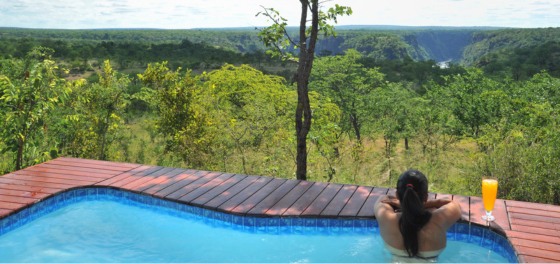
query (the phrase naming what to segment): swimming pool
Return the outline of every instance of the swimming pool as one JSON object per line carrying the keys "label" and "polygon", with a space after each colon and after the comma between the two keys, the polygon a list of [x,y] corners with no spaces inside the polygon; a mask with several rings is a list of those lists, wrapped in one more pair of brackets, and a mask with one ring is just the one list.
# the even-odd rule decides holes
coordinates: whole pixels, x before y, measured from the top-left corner
{"label": "swimming pool", "polygon": [[[48,199],[0,221],[0,260],[6,262],[386,262],[391,260],[390,254],[385,250],[377,228],[377,222],[370,219],[263,218],[237,216],[158,199],[125,191],[106,188],[85,188],[71,190]],[[515,254],[507,239],[489,230],[472,225],[458,223],[448,233],[448,247],[440,257],[440,262],[517,262]]]}

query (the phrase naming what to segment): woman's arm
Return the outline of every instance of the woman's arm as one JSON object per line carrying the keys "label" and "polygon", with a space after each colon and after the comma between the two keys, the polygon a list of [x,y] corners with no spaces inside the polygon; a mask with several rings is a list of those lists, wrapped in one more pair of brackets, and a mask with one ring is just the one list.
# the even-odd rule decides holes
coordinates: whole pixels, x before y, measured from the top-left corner
{"label": "woman's arm", "polygon": [[382,222],[395,216],[395,209],[399,209],[400,208],[400,204],[399,200],[391,196],[384,195],[384,196],[379,197],[374,206],[374,212],[376,219],[380,222]]}
{"label": "woman's arm", "polygon": [[441,199],[437,199],[435,200],[429,200],[424,203],[425,210],[426,209],[434,208],[436,209],[441,207],[451,202],[451,200]]}
{"label": "woman's arm", "polygon": [[432,212],[432,217],[436,218],[438,223],[446,230],[461,218],[461,208],[459,204],[455,201],[448,200],[444,200],[440,199],[441,200],[432,200],[433,202],[425,206],[432,205],[432,208],[438,208]]}

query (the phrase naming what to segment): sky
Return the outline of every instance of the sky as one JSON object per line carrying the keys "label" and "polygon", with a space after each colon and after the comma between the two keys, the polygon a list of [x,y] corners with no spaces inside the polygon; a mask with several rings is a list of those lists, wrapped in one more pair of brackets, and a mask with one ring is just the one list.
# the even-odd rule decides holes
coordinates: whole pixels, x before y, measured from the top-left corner
{"label": "sky", "polygon": [[[254,16],[265,7],[271,7],[279,10],[282,16],[288,19],[289,25],[297,26],[299,20],[300,2],[295,0],[0,0],[0,27],[49,28],[79,29],[98,28],[154,28],[177,29],[239,27],[261,27],[270,24],[263,16]],[[338,25],[390,25],[413,26],[486,26],[531,28],[544,27],[560,27],[560,0],[384,0],[327,0],[323,6],[328,7],[338,4],[351,7],[354,13],[348,17],[341,17],[338,21]]]}

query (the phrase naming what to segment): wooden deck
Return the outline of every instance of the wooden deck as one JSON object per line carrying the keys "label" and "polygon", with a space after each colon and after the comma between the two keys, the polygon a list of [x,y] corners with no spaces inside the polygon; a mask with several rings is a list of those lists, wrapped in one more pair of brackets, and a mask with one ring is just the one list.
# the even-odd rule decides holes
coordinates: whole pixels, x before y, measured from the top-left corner
{"label": "wooden deck", "polygon": [[[10,173],[0,177],[0,219],[56,193],[72,188],[91,186],[110,186],[202,207],[240,215],[267,216],[373,218],[373,205],[379,196],[389,193],[394,193],[395,189],[280,179],[265,177],[164,167],[69,158],[59,158],[47,162]],[[498,199],[494,213],[498,220],[491,227],[505,233],[515,247],[521,261],[526,262],[560,262],[560,206],[548,205]],[[484,212],[481,198],[446,194],[431,194],[431,198],[449,198],[457,201],[461,204],[463,212],[463,220],[479,224],[485,224],[480,218]]]}

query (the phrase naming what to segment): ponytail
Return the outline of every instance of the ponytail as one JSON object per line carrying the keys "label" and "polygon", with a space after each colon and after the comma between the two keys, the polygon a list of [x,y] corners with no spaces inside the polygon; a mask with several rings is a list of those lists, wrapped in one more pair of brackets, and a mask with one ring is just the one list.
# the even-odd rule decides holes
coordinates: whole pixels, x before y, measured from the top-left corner
{"label": "ponytail", "polygon": [[418,233],[423,226],[428,223],[431,217],[431,213],[424,208],[423,199],[425,197],[419,197],[418,193],[414,190],[414,186],[411,184],[407,184],[406,189],[400,198],[400,202],[402,213],[399,222],[399,228],[402,235],[405,248],[410,257],[417,256],[419,251]]}

